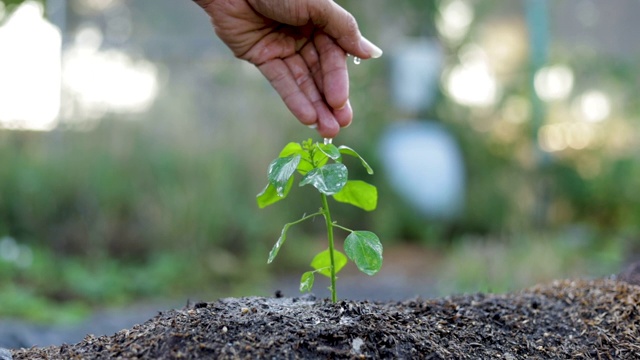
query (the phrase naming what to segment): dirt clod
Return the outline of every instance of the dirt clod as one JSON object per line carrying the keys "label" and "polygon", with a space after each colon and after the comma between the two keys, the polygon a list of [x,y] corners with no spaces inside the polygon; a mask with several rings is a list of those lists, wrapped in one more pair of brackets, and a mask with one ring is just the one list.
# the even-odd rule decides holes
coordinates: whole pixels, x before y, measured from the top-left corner
{"label": "dirt clod", "polygon": [[106,358],[135,359],[198,359],[202,358],[241,359],[275,358],[282,359],[399,359],[403,358],[444,359],[486,359],[557,358],[588,359],[638,359],[640,355],[640,287],[612,279],[560,281],[505,295],[476,294],[429,300],[415,299],[399,302],[340,301],[336,304],[310,297],[292,298],[229,298],[162,313],[142,324],[112,335],[97,338],[90,335],[78,344],[54,347],[13,350],[13,359],[83,359]]}

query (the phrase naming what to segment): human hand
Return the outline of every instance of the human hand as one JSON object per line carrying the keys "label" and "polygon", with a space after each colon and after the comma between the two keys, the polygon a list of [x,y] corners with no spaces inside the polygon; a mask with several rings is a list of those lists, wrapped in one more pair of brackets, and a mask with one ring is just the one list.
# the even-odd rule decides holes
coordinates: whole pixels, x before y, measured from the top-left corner
{"label": "human hand", "polygon": [[347,53],[364,59],[381,57],[383,51],[361,36],[354,17],[331,0],[193,0],[204,9],[211,18],[216,33],[235,55],[256,65],[279,94],[293,115],[302,123],[317,130],[320,135],[327,138],[334,138],[342,127],[348,126],[352,122],[353,114],[349,101],[349,84],[346,60]]}

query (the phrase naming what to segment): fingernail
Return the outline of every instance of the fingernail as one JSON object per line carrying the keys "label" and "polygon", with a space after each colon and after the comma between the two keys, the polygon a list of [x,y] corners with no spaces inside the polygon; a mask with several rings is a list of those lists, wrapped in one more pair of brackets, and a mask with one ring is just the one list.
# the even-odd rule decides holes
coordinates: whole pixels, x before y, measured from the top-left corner
{"label": "fingernail", "polygon": [[365,37],[361,37],[360,44],[361,48],[371,56],[371,58],[378,58],[382,56],[383,52],[382,50],[367,39]]}
{"label": "fingernail", "polygon": [[307,127],[311,129],[315,129],[317,128],[317,124],[310,124],[312,125],[307,125]]}

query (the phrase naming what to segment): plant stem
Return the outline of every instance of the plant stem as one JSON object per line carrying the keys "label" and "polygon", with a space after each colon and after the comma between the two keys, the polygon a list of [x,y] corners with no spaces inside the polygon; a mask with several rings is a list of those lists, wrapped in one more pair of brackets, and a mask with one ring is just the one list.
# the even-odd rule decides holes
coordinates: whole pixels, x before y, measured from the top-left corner
{"label": "plant stem", "polygon": [[341,229],[348,232],[352,233],[353,231],[353,230],[340,225],[336,223],[333,223],[333,226]]}
{"label": "plant stem", "polygon": [[331,266],[330,270],[331,288],[331,298],[333,303],[337,303],[336,278],[335,264],[334,255],[334,248],[333,225],[326,195],[322,193],[323,214],[325,218],[327,229],[328,238],[329,246],[330,264]]}
{"label": "plant stem", "polygon": [[309,215],[305,215],[300,219],[293,222],[292,222],[285,224],[291,226],[302,222],[310,218],[323,214],[322,210],[317,212]]}

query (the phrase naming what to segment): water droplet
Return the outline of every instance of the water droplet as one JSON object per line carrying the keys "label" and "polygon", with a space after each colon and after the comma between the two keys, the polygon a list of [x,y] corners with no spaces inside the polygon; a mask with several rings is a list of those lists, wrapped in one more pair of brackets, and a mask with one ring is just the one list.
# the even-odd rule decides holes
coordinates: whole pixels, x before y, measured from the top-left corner
{"label": "water droplet", "polygon": [[324,138],[324,143],[325,145],[332,144],[332,138]]}
{"label": "water droplet", "polygon": [[355,63],[353,64],[359,65],[361,63],[361,59],[358,57],[354,57],[353,62]]}

